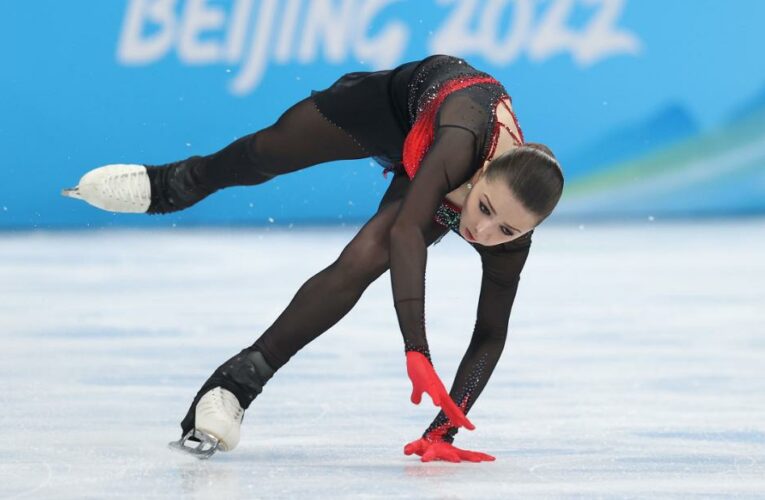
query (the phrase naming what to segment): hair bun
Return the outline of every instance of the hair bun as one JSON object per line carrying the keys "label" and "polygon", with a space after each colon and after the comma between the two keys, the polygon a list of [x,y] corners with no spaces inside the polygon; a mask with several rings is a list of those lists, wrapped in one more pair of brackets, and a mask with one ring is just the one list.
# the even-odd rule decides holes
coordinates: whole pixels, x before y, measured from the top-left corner
{"label": "hair bun", "polygon": [[552,158],[558,160],[550,149],[550,148],[545,145],[540,143],[531,142],[527,142],[522,145],[541,152],[546,154]]}

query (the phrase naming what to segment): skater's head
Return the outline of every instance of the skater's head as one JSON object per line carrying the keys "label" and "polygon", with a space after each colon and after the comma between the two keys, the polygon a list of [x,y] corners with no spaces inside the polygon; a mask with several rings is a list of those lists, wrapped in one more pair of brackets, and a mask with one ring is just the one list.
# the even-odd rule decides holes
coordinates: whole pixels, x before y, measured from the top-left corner
{"label": "skater's head", "polygon": [[560,165],[551,150],[546,145],[535,143],[525,143],[498,156],[476,173],[462,209],[460,230],[463,235],[472,234],[472,240],[484,246],[493,246],[514,240],[532,230],[552,213],[562,194],[564,179]]}

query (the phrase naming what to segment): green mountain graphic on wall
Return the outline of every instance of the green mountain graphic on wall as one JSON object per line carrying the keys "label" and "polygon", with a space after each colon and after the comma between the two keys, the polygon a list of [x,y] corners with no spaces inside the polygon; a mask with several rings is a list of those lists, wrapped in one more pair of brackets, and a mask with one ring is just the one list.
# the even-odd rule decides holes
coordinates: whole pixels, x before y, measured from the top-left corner
{"label": "green mountain graphic on wall", "polygon": [[691,136],[626,160],[618,161],[567,180],[564,196],[556,213],[566,216],[579,215],[606,217],[647,217],[660,215],[683,216],[713,214],[740,214],[765,213],[765,106],[765,91],[737,109],[729,120],[714,130]]}

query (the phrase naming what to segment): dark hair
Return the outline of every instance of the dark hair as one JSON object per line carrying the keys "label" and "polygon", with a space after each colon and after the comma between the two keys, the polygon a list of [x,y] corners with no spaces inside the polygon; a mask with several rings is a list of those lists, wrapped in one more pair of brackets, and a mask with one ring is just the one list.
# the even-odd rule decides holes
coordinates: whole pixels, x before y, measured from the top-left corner
{"label": "dark hair", "polygon": [[561,167],[551,150],[543,144],[537,143],[525,143],[520,146],[498,156],[491,161],[486,171],[487,180],[492,181],[500,178],[504,180],[512,191],[526,208],[540,217],[540,222],[552,213],[562,194],[564,180]]}

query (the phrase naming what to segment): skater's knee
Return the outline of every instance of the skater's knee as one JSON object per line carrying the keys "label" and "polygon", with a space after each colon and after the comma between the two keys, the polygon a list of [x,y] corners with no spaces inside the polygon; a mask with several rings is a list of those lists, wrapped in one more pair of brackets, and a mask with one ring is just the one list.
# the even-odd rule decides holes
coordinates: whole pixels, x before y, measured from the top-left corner
{"label": "skater's knee", "polygon": [[354,280],[361,280],[367,282],[371,282],[388,269],[389,263],[389,255],[388,242],[378,238],[366,237],[357,237],[346,246],[340,255],[335,264],[345,275]]}
{"label": "skater's knee", "polygon": [[275,160],[272,155],[268,147],[268,138],[267,129],[263,129],[249,136],[245,149],[247,157],[248,164],[254,166],[257,171],[260,175],[271,177],[275,176],[273,165]]}

